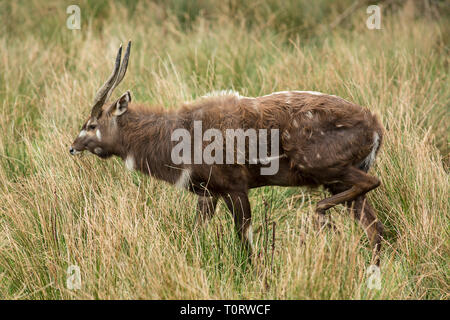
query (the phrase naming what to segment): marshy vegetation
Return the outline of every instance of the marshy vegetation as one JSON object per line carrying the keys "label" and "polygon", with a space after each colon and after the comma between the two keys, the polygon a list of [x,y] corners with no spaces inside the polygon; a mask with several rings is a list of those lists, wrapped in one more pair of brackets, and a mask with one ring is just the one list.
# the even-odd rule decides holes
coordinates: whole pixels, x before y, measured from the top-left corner
{"label": "marshy vegetation", "polygon": [[[366,27],[368,1],[305,1],[301,0],[213,1],[80,1],[81,30],[67,29],[66,2],[33,0],[0,2],[0,217],[0,297],[33,299],[128,298],[188,299],[448,299],[450,294],[449,144],[450,83],[449,78],[450,14],[446,1],[386,1],[382,7],[381,30],[371,30]],[[232,217],[221,203],[215,217],[203,230],[194,229],[196,200],[193,195],[135,172],[126,171],[121,160],[102,161],[91,154],[75,159],[68,154],[68,148],[89,113],[93,95],[109,74],[118,45],[133,39],[133,50],[127,75],[115,95],[131,89],[135,101],[172,108],[213,90],[234,89],[243,95],[256,96],[283,90],[312,90],[338,95],[376,111],[386,128],[384,143],[372,172],[381,179],[383,185],[368,195],[386,229],[381,260],[381,290],[368,289],[366,282],[371,253],[367,238],[341,205],[330,211],[337,230],[316,231],[312,223],[315,203],[322,198],[325,191],[296,188],[263,188],[250,192],[258,254],[257,263],[248,264],[234,231]],[[81,290],[69,290],[66,285],[68,266],[77,265],[81,272]]]}

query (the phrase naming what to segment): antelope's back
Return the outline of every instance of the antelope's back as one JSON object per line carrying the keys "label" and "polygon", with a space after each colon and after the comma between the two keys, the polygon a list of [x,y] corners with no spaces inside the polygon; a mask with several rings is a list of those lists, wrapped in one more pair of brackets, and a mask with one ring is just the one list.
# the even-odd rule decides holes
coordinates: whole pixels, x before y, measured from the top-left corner
{"label": "antelope's back", "polygon": [[222,92],[210,94],[195,102],[184,106],[179,113],[183,119],[187,119],[191,122],[196,120],[201,121],[204,130],[212,128],[221,130],[242,128],[267,129],[278,129],[283,133],[289,134],[293,131],[302,131],[306,133],[316,132],[320,133],[340,132],[346,129],[357,128],[367,131],[376,131],[381,138],[383,134],[383,129],[378,119],[367,109],[337,96],[324,94],[312,91],[282,91],[259,97],[246,97],[234,92]]}

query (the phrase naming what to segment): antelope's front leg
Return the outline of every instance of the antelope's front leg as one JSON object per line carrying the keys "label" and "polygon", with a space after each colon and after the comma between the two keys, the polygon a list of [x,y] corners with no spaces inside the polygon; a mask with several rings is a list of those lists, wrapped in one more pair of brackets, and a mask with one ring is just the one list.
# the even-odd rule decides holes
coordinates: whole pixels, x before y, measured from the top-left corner
{"label": "antelope's front leg", "polygon": [[223,197],[224,200],[228,208],[233,215],[234,219],[235,225],[236,230],[244,246],[248,251],[251,256],[253,249],[253,235],[251,223],[251,210],[249,200],[247,194],[243,192],[239,193],[230,193]]}
{"label": "antelope's front leg", "polygon": [[217,203],[217,198],[215,197],[203,196],[199,196],[198,198],[197,209],[197,222],[199,225],[203,225],[203,224],[211,219],[214,215]]}

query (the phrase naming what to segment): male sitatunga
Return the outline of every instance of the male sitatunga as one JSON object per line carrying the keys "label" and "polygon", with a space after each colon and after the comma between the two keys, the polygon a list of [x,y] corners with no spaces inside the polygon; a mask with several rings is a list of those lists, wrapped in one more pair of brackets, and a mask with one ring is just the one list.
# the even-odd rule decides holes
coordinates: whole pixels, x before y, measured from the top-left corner
{"label": "male sitatunga", "polygon": [[[248,189],[269,185],[286,186],[325,186],[333,195],[319,202],[315,211],[323,221],[327,209],[339,204],[347,206],[350,215],[357,219],[365,230],[375,250],[375,262],[379,264],[378,256],[383,229],[366,197],[366,193],[379,186],[380,181],[367,173],[374,161],[383,137],[383,130],[377,118],[366,109],[336,96],[306,91],[292,91],[278,92],[256,98],[244,97],[228,92],[219,95],[202,97],[199,101],[187,104],[175,111],[151,108],[131,102],[131,96],[129,90],[112,103],[105,104],[113,90],[121,81],[126,73],[130,49],[130,42],[121,64],[121,46],[117,56],[113,73],[96,95],[91,114],[70,149],[72,155],[87,150],[102,158],[117,156],[123,159],[128,170],[137,170],[186,189],[198,195],[198,212],[200,221],[204,221],[213,216],[218,198],[222,198],[233,215],[237,232],[245,246],[251,251],[252,243],[251,212],[248,196]],[[251,155],[252,142],[247,141],[239,148],[231,148],[232,161],[244,153],[243,161],[212,162],[192,155],[173,157],[177,144],[174,132],[189,133],[193,136],[192,145],[197,145],[195,127],[200,124],[203,131],[214,129],[209,137],[216,136],[214,156],[225,153],[230,154],[223,140],[218,138],[218,133],[229,134],[228,129],[235,129],[249,139],[251,130],[272,132],[266,145],[275,156],[255,160]],[[275,171],[263,174],[263,170],[276,161]],[[200,141],[200,149],[203,150],[207,138]]]}

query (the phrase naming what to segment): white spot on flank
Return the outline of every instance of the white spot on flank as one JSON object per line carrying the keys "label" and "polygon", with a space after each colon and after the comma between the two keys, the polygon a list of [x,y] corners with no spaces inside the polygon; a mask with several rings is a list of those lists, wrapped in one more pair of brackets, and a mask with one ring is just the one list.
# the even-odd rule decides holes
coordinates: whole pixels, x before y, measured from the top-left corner
{"label": "white spot on flank", "polygon": [[298,123],[294,118],[293,122],[293,126],[296,128],[300,127],[299,126]]}
{"label": "white spot on flank", "polygon": [[191,171],[190,169],[183,169],[180,175],[180,176],[174,185],[178,188],[184,189],[187,188],[188,184],[189,184]]}
{"label": "white spot on flank", "polygon": [[313,115],[311,111],[307,111],[309,112],[306,112],[306,116],[311,119],[313,118]]}
{"label": "white spot on flank", "polygon": [[316,154],[317,159],[321,159],[321,157],[319,153]]}
{"label": "white spot on flank", "polygon": [[82,137],[86,136],[87,132],[86,130],[82,130],[79,134],[79,137],[82,138]]}
{"label": "white spot on flank", "polygon": [[130,171],[133,171],[135,168],[135,160],[133,156],[132,155],[128,155],[126,158],[125,163],[126,168]]}
{"label": "white spot on flank", "polygon": [[254,158],[252,161],[252,162],[257,163],[267,164],[272,161],[283,158],[287,157],[287,155],[286,154],[282,154],[280,155],[275,156],[260,158],[256,159],[256,162]]}
{"label": "white spot on flank", "polygon": [[102,139],[101,133],[99,129],[96,130],[96,135],[99,141],[101,141],[101,137]]}

